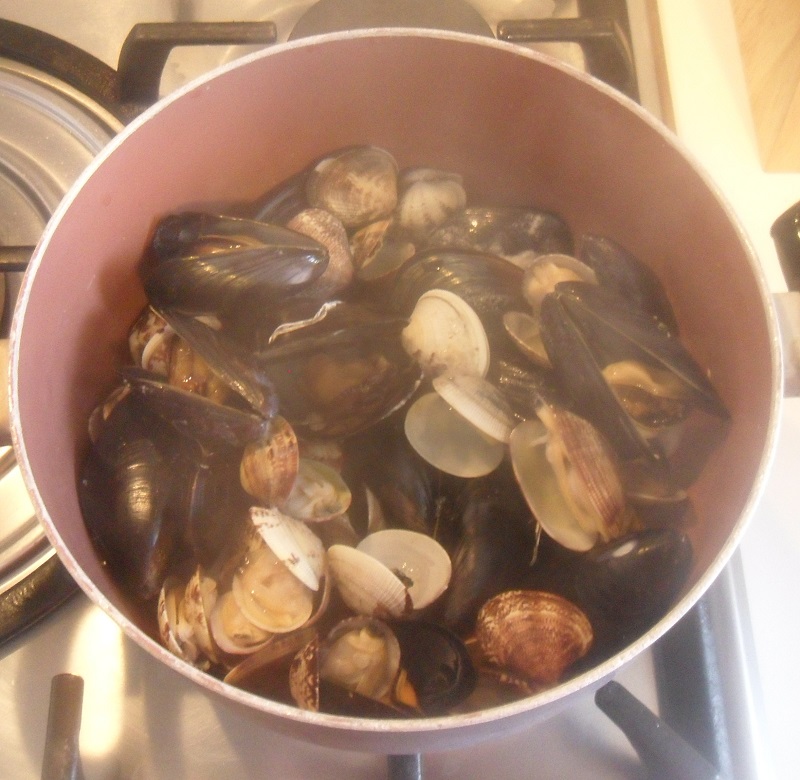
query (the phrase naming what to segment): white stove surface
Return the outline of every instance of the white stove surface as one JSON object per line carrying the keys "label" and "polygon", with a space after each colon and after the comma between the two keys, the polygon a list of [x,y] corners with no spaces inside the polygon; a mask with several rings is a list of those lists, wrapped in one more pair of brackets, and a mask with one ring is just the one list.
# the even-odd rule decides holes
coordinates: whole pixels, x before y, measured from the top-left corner
{"label": "white stove surface", "polygon": [[[310,778],[385,778],[385,757],[319,748],[265,731],[257,718],[209,696],[154,661],[126,638],[100,610],[80,595],[56,615],[0,650],[0,743],[3,777],[39,778],[51,675],[66,671],[82,675],[86,681],[81,748],[87,780],[111,778]],[[771,289],[786,289],[768,231],[774,218],[800,197],[800,174],[766,174],[760,166],[729,0],[658,0],[678,135],[712,175],[738,214],[762,262]],[[796,464],[800,461],[800,400],[786,402],[775,461],[765,492],[745,537],[741,551],[761,687],[745,705],[758,709],[763,729],[758,778],[796,776],[795,702],[800,701],[800,678],[795,652],[800,643],[800,615],[793,598],[800,590],[800,526],[795,519],[800,493]],[[425,756],[425,778],[644,778],[628,740],[609,726],[588,693],[575,707],[532,729],[471,748]],[[124,33],[135,22],[177,19],[226,20],[231,18],[230,3],[219,0],[96,4],[91,18],[82,0],[60,0],[57,4],[0,0],[0,16],[36,26],[79,45],[114,67]],[[653,709],[657,708],[649,654],[627,665],[618,679]],[[170,63],[164,80],[178,82],[208,66]],[[529,0],[528,5],[554,5],[550,0]],[[241,3],[256,11],[268,2]]]}

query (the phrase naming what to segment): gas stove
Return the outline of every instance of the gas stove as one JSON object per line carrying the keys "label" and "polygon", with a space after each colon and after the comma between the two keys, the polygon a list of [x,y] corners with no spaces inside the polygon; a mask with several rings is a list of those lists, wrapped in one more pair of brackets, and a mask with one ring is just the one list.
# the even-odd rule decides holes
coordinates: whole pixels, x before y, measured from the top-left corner
{"label": "gas stove", "polygon": [[[257,777],[373,778],[386,775],[386,757],[335,750],[298,742],[265,730],[257,717],[205,693],[157,663],[124,637],[110,619],[63,579],[11,470],[3,479],[4,507],[14,506],[0,567],[4,591],[10,592],[33,575],[49,579],[56,594],[51,604],[34,604],[33,617],[46,616],[8,640],[0,649],[0,736],[8,777],[40,777],[51,676],[67,671],[85,679],[81,748],[86,778],[238,778]],[[738,553],[699,605],[651,650],[626,665],[616,678],[714,762],[726,778],[761,777],[764,767],[758,718],[761,706],[745,574],[752,576],[753,564]],[[607,80],[679,131],[686,115],[670,80],[677,50],[672,11],[649,0],[484,0],[470,4],[479,12],[476,34],[494,33],[519,45],[533,46]],[[0,17],[50,34],[93,56],[90,70],[101,74],[88,100],[58,80],[59,118],[68,117],[68,137],[82,139],[68,166],[63,148],[56,146],[44,169],[62,176],[36,204],[24,230],[14,236],[0,235],[0,244],[31,244],[70,182],[112,134],[147,102],[140,92],[119,86],[127,67],[119,58],[129,31],[138,23],[230,22],[229,4],[212,0],[90,4],[77,0],[56,4],[0,0]],[[423,756],[424,777],[543,777],[644,778],[647,774],[634,748],[588,695],[580,702],[534,728],[470,747]],[[235,22],[272,22],[259,30],[259,44],[220,35],[218,45],[159,49],[166,60],[160,80],[144,79],[151,98],[167,94],[190,79],[270,41],[280,42],[303,32],[311,2],[258,1],[237,3]],[[53,90],[28,63],[10,68],[29,90]],[[19,279],[10,274],[6,282],[11,296]],[[151,27],[144,35],[161,33]]]}

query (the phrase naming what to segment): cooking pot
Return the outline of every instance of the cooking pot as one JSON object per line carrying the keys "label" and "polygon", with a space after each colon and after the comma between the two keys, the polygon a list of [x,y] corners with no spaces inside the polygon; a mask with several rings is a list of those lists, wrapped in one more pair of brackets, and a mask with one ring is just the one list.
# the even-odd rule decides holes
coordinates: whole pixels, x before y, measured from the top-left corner
{"label": "cooking pot", "polygon": [[[600,684],[669,629],[704,592],[734,552],[760,493],[773,451],[781,396],[781,358],[771,301],[747,240],[718,191],[667,130],[630,101],[609,88],[546,57],[502,43],[459,34],[396,29],[335,34],[282,45],[225,66],[171,95],[130,123],[89,166],[54,214],[35,252],[20,295],[11,333],[10,392],[12,433],[22,473],[51,542],[79,586],[147,653],[210,691],[262,714],[266,726],[337,747],[404,753],[451,747],[532,724]],[[696,555],[686,584],[668,615],[613,657],[552,689],[500,706],[467,714],[394,721],[309,713],[233,688],[177,659],[138,626],[136,612],[97,557],[81,518],[76,490],[77,474],[87,450],[87,418],[116,381],[115,371],[124,359],[128,328],[145,302],[136,268],[157,218],[180,209],[238,210],[325,152],[360,142],[390,149],[401,166],[425,164],[462,173],[472,202],[537,206],[563,215],[575,233],[590,232],[611,237],[648,263],[662,280],[675,309],[686,345],[711,377],[731,414],[730,429],[690,492],[698,518],[688,529]]]}

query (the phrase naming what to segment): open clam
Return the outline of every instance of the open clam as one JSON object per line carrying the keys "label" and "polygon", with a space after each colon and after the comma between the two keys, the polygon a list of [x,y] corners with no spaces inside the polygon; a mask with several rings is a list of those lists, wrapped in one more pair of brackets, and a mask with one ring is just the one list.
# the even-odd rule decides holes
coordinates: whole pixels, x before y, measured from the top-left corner
{"label": "open clam", "polygon": [[511,434],[510,449],[513,467],[524,496],[544,531],[563,546],[575,550],[588,550],[599,541],[612,539],[632,529],[637,521],[628,505],[616,465],[616,456],[600,434],[589,422],[565,409],[543,404],[539,408],[539,420],[529,420],[517,426]]}
{"label": "open clam", "polygon": [[340,595],[349,608],[359,614],[381,617],[399,617],[428,606],[444,592],[451,577],[451,562],[446,552],[431,536],[401,529],[387,529],[368,535],[355,549],[342,545],[335,545],[328,549],[328,559],[331,573]]}

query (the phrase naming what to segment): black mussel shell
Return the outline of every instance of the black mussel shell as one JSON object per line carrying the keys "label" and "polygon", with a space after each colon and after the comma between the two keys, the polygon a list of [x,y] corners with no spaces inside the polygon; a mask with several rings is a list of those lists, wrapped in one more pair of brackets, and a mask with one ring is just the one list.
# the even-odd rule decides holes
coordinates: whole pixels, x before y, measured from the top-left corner
{"label": "black mussel shell", "polygon": [[575,586],[579,602],[588,610],[599,613],[606,620],[614,624],[637,628],[653,624],[667,612],[686,581],[693,559],[691,542],[685,534],[673,528],[644,530],[596,547],[580,556],[573,564]]}
{"label": "black mussel shell", "polygon": [[253,219],[263,222],[283,225],[289,222],[295,215],[310,207],[305,192],[307,179],[311,168],[306,168],[278,184],[263,195],[255,205]]}
{"label": "black mussel shell", "polygon": [[623,460],[637,460],[650,461],[663,460],[659,453],[653,451],[604,378],[591,344],[585,333],[569,315],[565,302],[565,296],[558,291],[545,296],[541,308],[541,332],[543,342],[559,384],[567,394],[568,402],[577,412],[591,421],[601,432]]}
{"label": "black mussel shell", "polygon": [[628,359],[634,359],[673,372],[691,391],[693,402],[710,413],[725,419],[730,416],[706,374],[690,354],[679,339],[656,324],[651,317],[634,308],[623,298],[614,292],[601,287],[580,282],[560,283],[553,295],[560,303],[565,313],[582,332],[601,367],[612,362]]}
{"label": "black mussel shell", "polygon": [[405,263],[398,271],[391,294],[391,302],[395,310],[406,316],[410,316],[421,296],[431,289],[445,289],[459,296],[471,306],[480,318],[492,344],[494,334],[501,334],[504,341],[508,339],[502,324],[502,313],[511,310],[524,310],[527,306],[522,295],[522,269],[498,256],[485,253],[443,249],[418,253]]}
{"label": "black mussel shell", "polygon": [[272,420],[247,409],[223,405],[200,395],[169,384],[163,377],[143,370],[129,367],[122,370],[123,376],[130,386],[133,394],[138,395],[149,409],[183,436],[197,442],[204,450],[212,452],[222,449],[239,448],[266,435]]}
{"label": "black mussel shell", "polygon": [[401,317],[379,314],[353,304],[341,304],[321,321],[283,336],[254,356],[259,368],[273,383],[281,400],[281,414],[300,432],[327,438],[350,436],[380,421],[397,409],[413,394],[421,379],[420,368],[401,346],[400,334],[407,321]]}
{"label": "black mussel shell", "polygon": [[450,502],[447,493],[442,490],[442,481],[450,479],[422,459],[410,445],[404,433],[400,416],[393,416],[364,432],[346,440],[343,445],[344,456],[343,477],[354,492],[354,500],[348,513],[353,524],[364,535],[367,531],[367,508],[364,491],[359,491],[357,486],[364,486],[376,498],[387,526],[405,529],[433,536],[445,545],[448,534],[452,537],[453,525],[444,515]]}
{"label": "black mussel shell", "polygon": [[99,552],[124,587],[134,596],[148,600],[158,593],[166,576],[173,553],[180,547],[184,527],[186,488],[184,476],[193,475],[198,453],[172,427],[150,411],[137,394],[129,394],[118,402],[102,425],[82,468],[79,481],[79,501],[87,529]]}
{"label": "black mussel shell", "polygon": [[420,708],[425,715],[437,715],[444,714],[467,698],[476,687],[477,675],[469,654],[463,642],[454,634],[439,624],[426,621],[393,622],[392,627],[401,647],[401,666],[405,670],[418,698]]}
{"label": "black mussel shell", "polygon": [[553,371],[535,364],[520,354],[511,353],[500,357],[493,356],[486,379],[501,391],[519,420],[533,419],[536,415],[536,408],[543,398],[555,402],[559,399],[563,400],[564,394]]}
{"label": "black mussel shell", "polygon": [[460,526],[460,541],[451,553],[452,573],[450,584],[442,599],[443,621],[448,628],[459,633],[471,631],[480,608],[491,597],[514,586],[526,574],[532,557],[534,520],[513,476],[510,466],[505,462],[489,476],[464,481],[462,491],[456,500],[454,514]]}
{"label": "black mussel shell", "polygon": [[252,358],[252,353],[242,347],[228,331],[212,327],[202,320],[173,310],[163,309],[159,312],[169,324],[231,389],[248,404],[253,411],[263,419],[270,419],[278,412],[278,398],[275,388],[267,375],[259,369],[258,364]]}
{"label": "black mussel shell", "polygon": [[323,273],[328,263],[328,250],[313,239],[286,228],[255,221],[190,212],[166,216],[158,225],[151,243],[151,252],[139,268],[148,300],[157,307],[178,309],[187,313],[224,315],[228,311],[239,312],[243,309],[257,309],[303,291]]}
{"label": "black mussel shell", "polygon": [[664,328],[674,335],[678,335],[678,325],[671,305],[658,276],[646,265],[620,245],[608,238],[592,234],[587,234],[581,237],[578,258],[594,271],[600,284],[613,290],[627,300],[629,304],[649,314]]}
{"label": "black mussel shell", "polygon": [[430,247],[439,246],[460,249],[472,249],[505,257],[514,257],[530,251],[535,255],[554,253],[573,254],[573,239],[570,229],[562,219],[555,214],[545,211],[507,207],[470,207],[449,220],[442,226],[433,232],[428,241]]}

